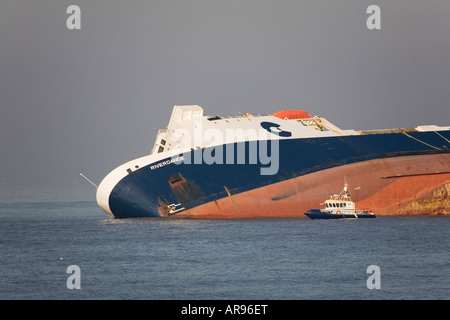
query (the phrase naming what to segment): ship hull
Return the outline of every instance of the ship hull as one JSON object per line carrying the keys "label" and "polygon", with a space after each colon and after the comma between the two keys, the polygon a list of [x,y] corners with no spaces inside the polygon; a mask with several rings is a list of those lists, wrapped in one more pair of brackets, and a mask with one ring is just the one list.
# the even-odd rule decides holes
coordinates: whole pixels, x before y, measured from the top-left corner
{"label": "ship hull", "polygon": [[[311,208],[317,207],[330,195],[341,189],[344,177],[349,185],[354,187],[349,191],[357,208],[369,208],[377,215],[417,215],[450,214],[449,195],[438,191],[450,188],[450,173],[442,173],[418,175],[407,175],[413,166],[416,172],[442,171],[443,167],[450,162],[450,154],[446,155],[433,155],[395,158],[391,159],[379,159],[331,168],[245,192],[228,196],[182,212],[177,216],[184,216],[200,218],[223,218],[280,217],[305,217],[304,212]],[[430,201],[434,206],[426,205]]]}
{"label": "ship hull", "polygon": [[[369,208],[377,215],[418,214],[450,214],[449,198],[450,182],[450,131],[441,131],[439,135],[432,132],[415,133],[415,140],[401,133],[363,136],[279,140],[279,168],[275,175],[260,175],[261,163],[249,164],[207,164],[176,164],[168,160],[150,163],[134,171],[129,169],[129,174],[114,181],[109,179],[107,188],[100,185],[98,194],[104,192],[101,206],[112,218],[167,217],[215,218],[221,219],[263,217],[305,217],[304,212],[311,208],[317,207],[330,195],[341,189],[344,178],[352,188],[349,192],[358,208]],[[191,152],[190,160],[196,156]],[[250,151],[246,144],[246,152]]]}

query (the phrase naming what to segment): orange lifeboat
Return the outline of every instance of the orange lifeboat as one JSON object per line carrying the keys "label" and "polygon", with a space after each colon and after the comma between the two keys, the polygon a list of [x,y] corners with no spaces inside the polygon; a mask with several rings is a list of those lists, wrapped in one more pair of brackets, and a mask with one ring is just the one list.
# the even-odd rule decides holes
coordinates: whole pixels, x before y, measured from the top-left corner
{"label": "orange lifeboat", "polygon": [[312,118],[314,117],[310,115],[304,110],[281,110],[283,111],[278,111],[272,114],[272,115],[281,119],[287,119],[285,118],[292,119],[307,119]]}

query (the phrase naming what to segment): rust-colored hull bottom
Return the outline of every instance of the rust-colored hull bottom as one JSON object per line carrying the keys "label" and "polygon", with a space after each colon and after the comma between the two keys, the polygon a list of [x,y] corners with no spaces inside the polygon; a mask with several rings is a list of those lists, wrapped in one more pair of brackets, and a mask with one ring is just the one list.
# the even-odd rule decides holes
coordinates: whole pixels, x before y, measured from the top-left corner
{"label": "rust-colored hull bottom", "polygon": [[[237,194],[231,194],[227,197],[195,207],[177,214],[173,217],[212,218],[222,219],[237,218],[266,217],[305,217],[304,212],[313,208],[322,208],[321,203],[331,195],[339,193],[342,189],[345,178],[349,186],[349,192],[358,209],[370,208],[377,215],[425,215],[450,214],[450,154],[426,155],[379,159],[341,166],[313,173],[249,191]],[[223,188],[228,191],[227,186]]]}

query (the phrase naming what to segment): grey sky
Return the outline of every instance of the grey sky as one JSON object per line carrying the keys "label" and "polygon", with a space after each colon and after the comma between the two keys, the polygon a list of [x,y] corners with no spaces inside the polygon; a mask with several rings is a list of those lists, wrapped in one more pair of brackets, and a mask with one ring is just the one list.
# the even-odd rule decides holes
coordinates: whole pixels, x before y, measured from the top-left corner
{"label": "grey sky", "polygon": [[[285,109],[305,108],[311,114],[323,116],[343,129],[366,129],[412,127],[422,124],[450,125],[450,2],[446,0],[417,1],[407,0],[382,1],[266,0],[192,0],[122,1],[76,0],[64,1],[0,0],[0,165],[0,183],[39,183],[80,181],[80,171],[97,183],[112,169],[124,162],[146,154],[151,150],[157,130],[167,125],[173,105],[196,104],[203,106],[206,114],[233,114],[237,112],[265,113]],[[81,7],[81,30],[68,30],[66,9],[71,3]],[[381,7],[381,30],[368,30],[366,9],[371,3]]]}

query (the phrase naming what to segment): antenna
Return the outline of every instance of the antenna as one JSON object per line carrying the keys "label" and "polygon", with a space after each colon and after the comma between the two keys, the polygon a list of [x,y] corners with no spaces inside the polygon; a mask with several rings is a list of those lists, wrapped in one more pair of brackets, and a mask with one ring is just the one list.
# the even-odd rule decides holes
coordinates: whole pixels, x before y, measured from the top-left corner
{"label": "antenna", "polygon": [[89,179],[84,175],[81,173],[80,174],[81,178],[82,177],[86,180],[91,184],[97,188],[99,187],[95,184]]}

